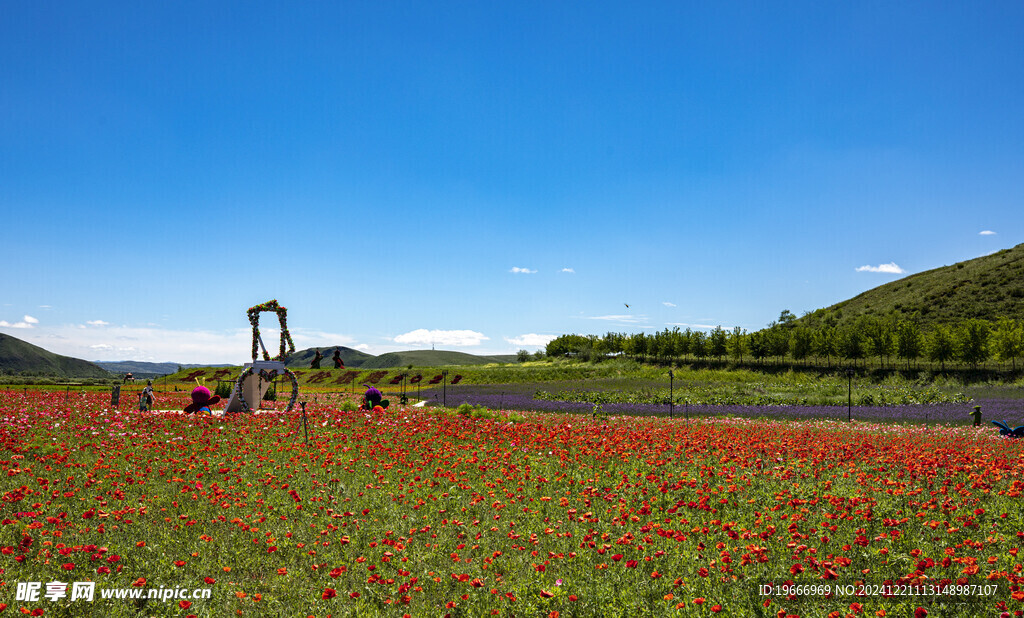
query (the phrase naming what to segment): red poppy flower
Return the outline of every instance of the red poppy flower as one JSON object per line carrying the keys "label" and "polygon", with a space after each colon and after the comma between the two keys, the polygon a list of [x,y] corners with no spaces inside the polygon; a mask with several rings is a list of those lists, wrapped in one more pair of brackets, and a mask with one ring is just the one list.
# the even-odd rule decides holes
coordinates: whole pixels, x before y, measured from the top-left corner
{"label": "red poppy flower", "polygon": [[337,593],[335,589],[329,588],[325,588],[322,594],[322,599],[327,600],[336,597]]}

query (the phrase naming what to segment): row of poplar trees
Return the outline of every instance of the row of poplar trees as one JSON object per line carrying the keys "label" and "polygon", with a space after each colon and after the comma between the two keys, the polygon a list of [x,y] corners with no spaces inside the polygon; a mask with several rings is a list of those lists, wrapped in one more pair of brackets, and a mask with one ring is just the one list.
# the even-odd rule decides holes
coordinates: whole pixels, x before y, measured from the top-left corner
{"label": "row of poplar trees", "polygon": [[671,362],[691,359],[742,362],[809,363],[830,366],[834,363],[865,364],[876,359],[882,369],[904,363],[907,368],[924,360],[936,363],[945,371],[946,364],[956,362],[976,368],[992,360],[1008,363],[1016,371],[1016,360],[1024,354],[1024,325],[1018,320],[1003,317],[994,322],[973,318],[950,324],[933,324],[923,328],[916,316],[906,317],[896,314],[886,317],[864,316],[837,324],[833,319],[814,325],[802,324],[788,309],[765,329],[750,333],[738,327],[728,330],[718,327],[709,331],[674,328],[648,334],[643,332],[630,334],[609,332],[602,336],[573,334],[560,336],[548,343],[546,351],[547,356],[568,356],[591,360],[612,356],[624,356],[642,361]]}

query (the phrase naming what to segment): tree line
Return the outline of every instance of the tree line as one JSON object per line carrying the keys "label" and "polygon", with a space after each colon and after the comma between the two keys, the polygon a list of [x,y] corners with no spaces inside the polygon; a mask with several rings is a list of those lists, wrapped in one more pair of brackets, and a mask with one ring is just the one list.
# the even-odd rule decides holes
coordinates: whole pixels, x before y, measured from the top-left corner
{"label": "tree line", "polygon": [[573,334],[561,335],[547,344],[546,355],[553,357],[574,357],[593,360],[614,356],[624,356],[638,360],[665,363],[689,360],[706,361],[805,363],[812,361],[818,365],[865,365],[876,358],[881,368],[911,367],[923,360],[937,363],[943,371],[950,362],[977,368],[992,360],[1011,363],[1013,371],[1024,350],[1024,322],[1005,317],[993,322],[974,318],[951,324],[934,324],[924,328],[916,315],[908,317],[896,314],[885,317],[865,316],[839,323],[830,319],[816,325],[802,324],[788,309],[765,329],[749,332],[739,327],[728,330],[718,327],[709,331],[674,328],[648,334],[643,332],[630,334],[609,332],[602,336]]}

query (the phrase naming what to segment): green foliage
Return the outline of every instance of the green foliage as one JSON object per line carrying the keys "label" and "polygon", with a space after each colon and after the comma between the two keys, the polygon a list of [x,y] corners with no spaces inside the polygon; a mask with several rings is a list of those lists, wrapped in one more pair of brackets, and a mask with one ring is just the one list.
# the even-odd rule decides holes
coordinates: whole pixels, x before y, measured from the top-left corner
{"label": "green foliage", "polygon": [[925,350],[929,360],[940,363],[941,367],[944,369],[946,363],[954,358],[955,351],[955,342],[948,328],[943,325],[936,326],[926,339]]}
{"label": "green foliage", "polygon": [[1016,361],[1024,352],[1024,325],[1014,320],[1004,317],[997,322],[992,341],[995,354],[1003,361],[1009,360],[1016,370]]}
{"label": "green foliage", "polygon": [[221,397],[223,399],[229,398],[231,395],[235,385],[235,382],[229,381],[220,381],[215,390],[214,395]]}
{"label": "green foliage", "polygon": [[976,319],[970,319],[960,324],[956,332],[957,342],[957,349],[959,353],[959,360],[974,367],[988,359],[990,355],[989,345],[990,329],[987,322]]}
{"label": "green foliage", "polygon": [[483,406],[473,406],[464,402],[458,406],[455,411],[458,416],[469,419],[490,419],[501,418],[498,414]]}

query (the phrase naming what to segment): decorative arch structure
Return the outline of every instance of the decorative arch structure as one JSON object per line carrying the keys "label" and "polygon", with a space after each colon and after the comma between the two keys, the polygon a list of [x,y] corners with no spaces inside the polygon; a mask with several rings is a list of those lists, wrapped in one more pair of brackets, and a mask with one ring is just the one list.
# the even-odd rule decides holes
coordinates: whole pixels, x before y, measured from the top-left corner
{"label": "decorative arch structure", "polygon": [[[231,396],[225,408],[225,412],[247,412],[258,408],[269,384],[280,374],[289,378],[292,388],[292,394],[285,412],[291,412],[297,400],[299,390],[296,376],[284,366],[285,357],[295,352],[295,347],[287,326],[287,310],[275,299],[249,308],[247,314],[253,330],[252,349],[252,363],[248,363],[237,380]],[[277,314],[280,322],[280,342],[278,355],[272,358],[262,340],[259,329],[259,315],[263,312],[273,312]],[[263,353],[263,360],[258,360],[260,349]]]}
{"label": "decorative arch structure", "polygon": [[[254,363],[257,359],[261,347],[263,354],[263,360],[267,361],[274,360],[283,362],[287,355],[295,352],[295,347],[287,325],[287,309],[279,305],[278,300],[274,299],[264,303],[250,307],[247,312],[248,318],[253,328],[252,349],[252,359]],[[272,359],[262,341],[259,329],[259,314],[263,312],[275,312],[279,318],[280,328],[280,342],[278,355]]]}

